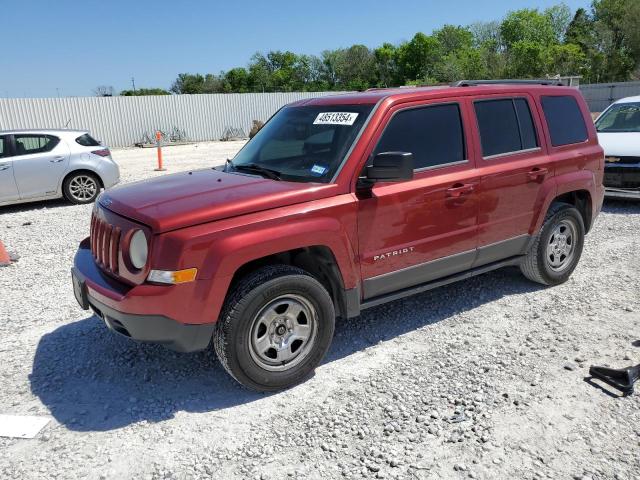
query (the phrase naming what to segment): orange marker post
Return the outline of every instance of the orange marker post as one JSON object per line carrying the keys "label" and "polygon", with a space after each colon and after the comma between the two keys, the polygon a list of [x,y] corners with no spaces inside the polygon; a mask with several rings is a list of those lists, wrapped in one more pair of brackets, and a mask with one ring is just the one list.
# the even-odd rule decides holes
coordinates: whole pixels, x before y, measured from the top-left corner
{"label": "orange marker post", "polygon": [[157,148],[157,157],[158,167],[154,170],[157,171],[164,171],[166,170],[163,166],[162,152],[161,147],[161,132],[157,130],[156,134]]}
{"label": "orange marker post", "polygon": [[6,266],[10,264],[11,264],[11,259],[1,240],[0,241],[0,266]]}

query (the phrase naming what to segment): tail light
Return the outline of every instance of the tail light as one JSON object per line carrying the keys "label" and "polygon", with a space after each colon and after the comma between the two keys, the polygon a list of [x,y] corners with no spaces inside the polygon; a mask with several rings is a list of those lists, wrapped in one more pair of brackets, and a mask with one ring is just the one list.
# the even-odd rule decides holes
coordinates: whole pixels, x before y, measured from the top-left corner
{"label": "tail light", "polygon": [[99,150],[95,150],[90,153],[103,157],[111,156],[109,155],[111,154],[109,149],[101,149]]}

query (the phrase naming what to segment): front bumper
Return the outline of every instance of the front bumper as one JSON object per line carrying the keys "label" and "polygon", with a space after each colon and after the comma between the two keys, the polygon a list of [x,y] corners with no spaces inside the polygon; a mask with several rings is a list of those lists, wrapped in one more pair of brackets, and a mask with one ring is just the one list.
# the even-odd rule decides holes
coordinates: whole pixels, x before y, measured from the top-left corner
{"label": "front bumper", "polygon": [[625,199],[636,200],[640,200],[640,189],[631,189],[609,188],[605,188],[605,197],[608,198]]}
{"label": "front bumper", "polygon": [[[103,320],[108,328],[117,333],[137,341],[161,344],[173,350],[184,352],[190,352],[202,350],[208,347],[214,328],[214,323],[198,324],[184,324],[162,314],[153,313],[145,314],[125,312],[112,305],[108,305],[99,299],[100,293],[112,292],[114,296],[123,295],[124,286],[118,285],[116,281],[103,274],[95,263],[86,244],[81,244],[74,260],[74,265],[71,271],[75,297],[81,307],[86,310],[90,309]],[[167,287],[160,286],[156,288],[162,289]],[[128,294],[134,289],[129,289]]]}
{"label": "front bumper", "polygon": [[604,178],[605,194],[607,198],[635,199],[640,199],[640,163],[613,163],[611,164],[605,164],[605,174]]}

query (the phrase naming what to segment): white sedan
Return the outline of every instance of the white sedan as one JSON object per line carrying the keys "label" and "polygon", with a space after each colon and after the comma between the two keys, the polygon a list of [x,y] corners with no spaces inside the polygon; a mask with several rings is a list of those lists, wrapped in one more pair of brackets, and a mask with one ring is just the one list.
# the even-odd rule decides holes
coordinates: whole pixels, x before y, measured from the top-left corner
{"label": "white sedan", "polygon": [[112,159],[110,150],[91,137],[87,131],[77,130],[14,130],[0,132],[0,205],[4,205],[65,197],[70,202],[76,204],[90,203],[94,201],[102,188],[108,188],[118,183],[120,176],[118,165]]}
{"label": "white sedan", "polygon": [[596,125],[599,141],[605,152],[605,171],[604,184],[606,188],[606,196],[610,197],[640,199],[640,96],[621,99],[610,106],[597,118]]}

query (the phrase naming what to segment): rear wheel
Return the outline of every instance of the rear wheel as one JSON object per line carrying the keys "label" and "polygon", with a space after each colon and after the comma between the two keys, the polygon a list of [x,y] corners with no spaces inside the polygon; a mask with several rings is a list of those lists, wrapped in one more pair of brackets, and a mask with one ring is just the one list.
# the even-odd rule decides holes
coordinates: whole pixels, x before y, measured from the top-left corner
{"label": "rear wheel", "polygon": [[214,347],[223,366],[239,382],[249,388],[261,391],[273,391],[283,389],[296,384],[308,377],[321,361],[331,342],[334,330],[335,314],[332,301],[326,289],[304,270],[286,265],[266,266],[247,276],[236,285],[226,302],[214,334]]}
{"label": "rear wheel", "polygon": [[82,171],[84,172],[75,172],[65,179],[63,186],[63,192],[66,199],[70,202],[76,204],[83,204],[92,203],[98,195],[101,187],[100,182],[96,175],[92,173]]}
{"label": "rear wheel", "polygon": [[584,243],[585,229],[582,217],[578,210],[569,204],[559,203],[552,205],[540,230],[535,238],[534,242],[520,267],[524,275],[531,280],[546,285],[555,285],[565,282],[573,272],[577,265],[582,253]]}

